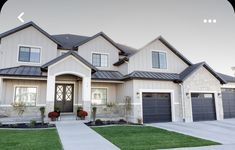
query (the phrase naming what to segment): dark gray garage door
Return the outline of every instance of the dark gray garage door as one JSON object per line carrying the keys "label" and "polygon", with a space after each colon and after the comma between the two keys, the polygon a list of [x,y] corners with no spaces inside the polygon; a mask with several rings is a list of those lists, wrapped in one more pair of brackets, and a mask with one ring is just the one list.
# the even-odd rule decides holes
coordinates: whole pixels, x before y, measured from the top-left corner
{"label": "dark gray garage door", "polygon": [[172,121],[171,114],[171,104],[170,93],[144,93],[142,94],[143,98],[143,106],[142,104],[143,110],[143,122],[146,123],[163,122],[170,122]]}
{"label": "dark gray garage door", "polygon": [[191,96],[192,101],[192,105],[193,121],[201,121],[212,120],[216,120],[216,115],[215,106],[214,95],[209,93],[192,93]]}
{"label": "dark gray garage door", "polygon": [[235,116],[235,89],[222,89],[222,96],[223,106],[224,114],[224,118],[234,118]]}

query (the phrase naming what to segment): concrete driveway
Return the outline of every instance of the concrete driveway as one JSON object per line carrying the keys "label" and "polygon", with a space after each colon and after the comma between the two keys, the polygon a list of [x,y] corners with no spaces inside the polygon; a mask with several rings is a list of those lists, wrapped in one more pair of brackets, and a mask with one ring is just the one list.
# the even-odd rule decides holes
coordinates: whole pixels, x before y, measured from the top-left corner
{"label": "concrete driveway", "polygon": [[205,121],[201,122],[185,123],[162,123],[148,124],[148,126],[151,126],[160,128],[185,134],[201,138],[210,140],[221,143],[222,144],[230,147],[232,146],[234,150],[235,148],[235,119],[226,119],[222,121]]}

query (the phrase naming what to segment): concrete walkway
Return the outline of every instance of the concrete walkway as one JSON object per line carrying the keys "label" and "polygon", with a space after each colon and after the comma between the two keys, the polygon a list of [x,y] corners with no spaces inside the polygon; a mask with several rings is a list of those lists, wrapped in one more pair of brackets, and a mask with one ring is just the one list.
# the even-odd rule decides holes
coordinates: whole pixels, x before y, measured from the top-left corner
{"label": "concrete walkway", "polygon": [[104,138],[100,135],[84,124],[80,121],[57,121],[56,124],[57,130],[59,134],[64,150],[120,150],[119,148]]}
{"label": "concrete walkway", "polygon": [[230,150],[234,150],[235,148],[235,119],[224,119],[226,120],[218,121],[205,121],[201,122],[185,123],[160,123],[148,124],[148,126],[151,126],[160,128],[185,134],[213,141],[223,144],[224,145],[210,146],[205,147],[185,148],[181,148],[179,149],[206,150],[225,150],[223,149]]}

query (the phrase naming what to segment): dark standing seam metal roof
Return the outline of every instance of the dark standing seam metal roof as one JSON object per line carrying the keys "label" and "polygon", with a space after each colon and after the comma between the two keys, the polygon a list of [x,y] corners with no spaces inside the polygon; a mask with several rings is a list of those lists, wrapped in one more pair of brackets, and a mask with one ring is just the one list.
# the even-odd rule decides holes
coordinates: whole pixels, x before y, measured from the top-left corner
{"label": "dark standing seam metal roof", "polygon": [[[48,75],[44,74],[43,76],[43,71],[42,71],[40,66],[17,66],[19,67],[14,67],[10,68],[0,69],[0,76],[11,76],[28,77],[45,77]],[[116,71],[109,71],[99,70],[94,73],[93,73],[91,78],[94,80],[104,80],[121,81],[123,79],[123,75],[120,72]]]}
{"label": "dark standing seam metal roof", "polygon": [[96,68],[92,65],[79,55],[75,52],[71,50],[70,51],[54,59],[43,65],[42,66],[41,68],[46,70],[48,66],[49,66],[67,57],[71,55],[78,59],[79,60],[90,68],[94,71],[95,71],[98,69]]}
{"label": "dark standing seam metal roof", "polygon": [[179,79],[179,74],[173,73],[165,73],[153,72],[139,71],[135,71],[131,73],[123,77],[125,78],[122,79],[126,80],[139,79],[156,80],[160,80],[173,81],[178,81]]}
{"label": "dark standing seam metal roof", "polygon": [[17,32],[24,29],[29,27],[32,26],[47,37],[60,46],[63,45],[58,41],[45,31],[38,26],[33,22],[29,22],[27,23],[22,25],[11,30],[5,32],[1,34],[0,35],[0,39],[5,37],[9,35]]}
{"label": "dark standing seam metal roof", "polygon": [[180,74],[180,80],[183,81],[185,80],[192,74],[201,67],[203,66],[216,78],[223,84],[227,83],[226,80],[225,80],[218,75],[211,67],[204,62],[200,62],[202,63],[199,63],[192,65],[188,67],[182,72]]}
{"label": "dark standing seam metal roof", "polygon": [[217,73],[218,75],[226,81],[229,82],[235,82],[235,77],[227,75],[221,73]]}
{"label": "dark standing seam metal roof", "polygon": [[33,77],[46,77],[46,76],[42,74],[41,67],[39,66],[21,66],[17,67],[14,67],[10,68],[0,69],[0,76],[18,76]]}
{"label": "dark standing seam metal roof", "polygon": [[108,71],[100,70],[98,71],[94,73],[93,73],[91,78],[94,80],[119,80],[121,81],[123,79],[123,75],[121,73],[117,71]]}
{"label": "dark standing seam metal roof", "polygon": [[69,50],[76,50],[78,49],[74,48],[74,45],[88,39],[90,37],[77,35],[69,34],[61,34],[59,35],[52,35],[53,39],[54,38],[62,44],[62,45],[63,46],[58,48]]}
{"label": "dark standing seam metal roof", "polygon": [[122,52],[119,54],[125,54],[125,51],[118,46],[118,44],[117,44],[110,38],[105,34],[103,32],[99,32],[101,33],[98,33],[95,35],[91,37],[90,37],[83,41],[78,43],[75,45],[74,46],[74,47],[78,47],[90,41],[91,40],[95,39],[97,37],[101,36],[111,43],[111,44],[119,50]]}

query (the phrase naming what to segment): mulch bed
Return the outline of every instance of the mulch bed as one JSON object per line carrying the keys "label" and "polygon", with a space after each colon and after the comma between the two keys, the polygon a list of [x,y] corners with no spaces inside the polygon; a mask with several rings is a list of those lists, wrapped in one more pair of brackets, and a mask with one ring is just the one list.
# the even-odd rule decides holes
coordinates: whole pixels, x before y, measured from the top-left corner
{"label": "mulch bed", "polygon": [[37,123],[34,125],[29,124],[31,123],[19,123],[15,124],[2,124],[1,123],[0,128],[52,128],[56,127],[55,124],[44,123],[43,126],[41,123]]}
{"label": "mulch bed", "polygon": [[97,120],[94,122],[91,121],[87,123],[84,123],[88,126],[98,126],[113,125],[126,125],[124,124],[133,125],[140,125],[142,124],[132,123],[128,123],[124,120],[120,119],[122,120],[116,121],[104,121],[97,119],[99,120]]}

